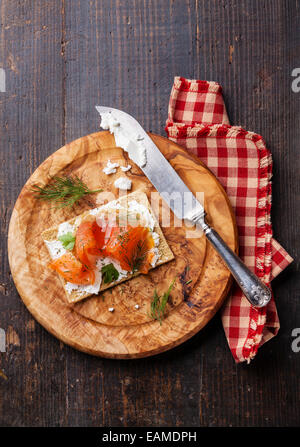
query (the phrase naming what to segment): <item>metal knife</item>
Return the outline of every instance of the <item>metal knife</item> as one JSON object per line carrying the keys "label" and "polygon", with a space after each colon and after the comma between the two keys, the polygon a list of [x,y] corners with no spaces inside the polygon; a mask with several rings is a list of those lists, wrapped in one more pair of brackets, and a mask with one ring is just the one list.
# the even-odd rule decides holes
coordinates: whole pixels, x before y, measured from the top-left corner
{"label": "metal knife", "polygon": [[[252,305],[256,307],[263,307],[271,300],[271,291],[240,259],[227,245],[217,232],[213,228],[209,226],[205,220],[205,211],[202,205],[196,198],[185,184],[142,127],[132,116],[120,110],[108,107],[100,106],[96,106],[98,113],[112,112],[122,126],[127,129],[132,129],[133,134],[138,135],[140,140],[142,139],[146,152],[147,163],[141,169],[178,218],[188,220],[202,229],[208,240],[220,255],[247,298]],[[176,192],[176,200],[170,200],[173,197]]]}

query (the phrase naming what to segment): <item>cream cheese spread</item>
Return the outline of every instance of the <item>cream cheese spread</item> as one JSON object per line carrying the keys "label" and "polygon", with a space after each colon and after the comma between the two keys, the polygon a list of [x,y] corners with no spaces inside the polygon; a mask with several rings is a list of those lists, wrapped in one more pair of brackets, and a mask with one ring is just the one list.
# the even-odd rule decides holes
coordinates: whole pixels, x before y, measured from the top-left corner
{"label": "cream cheese spread", "polygon": [[71,225],[71,224],[67,222],[63,222],[63,223],[59,225],[58,230],[57,237],[59,237],[68,233],[74,234],[75,229],[74,225]]}
{"label": "cream cheese spread", "polygon": [[126,151],[131,159],[140,167],[144,167],[147,163],[146,152],[146,148],[144,144],[144,138],[140,135],[136,133],[130,128],[124,128],[114,115],[113,112],[106,112],[100,113],[101,119],[101,127],[106,130],[110,130],[110,133],[114,134],[116,145]]}
{"label": "cream cheese spread", "polygon": [[63,247],[62,243],[58,240],[54,240],[52,241],[45,241],[46,244],[50,254],[51,258],[54,260],[58,259],[60,257],[65,254],[67,250]]}
{"label": "cream cheese spread", "polygon": [[155,226],[155,221],[154,219],[147,208],[143,205],[137,202],[136,200],[133,200],[128,202],[128,210],[130,215],[134,214],[137,221],[138,219],[140,223],[140,224],[151,229],[152,232]]}

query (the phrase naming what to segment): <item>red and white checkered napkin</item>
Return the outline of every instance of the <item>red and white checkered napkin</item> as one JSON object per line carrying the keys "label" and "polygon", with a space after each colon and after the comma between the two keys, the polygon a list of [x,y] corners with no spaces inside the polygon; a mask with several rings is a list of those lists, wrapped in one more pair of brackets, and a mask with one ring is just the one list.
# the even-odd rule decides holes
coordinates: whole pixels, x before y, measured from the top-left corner
{"label": "red and white checkered napkin", "polygon": [[[288,254],[272,236],[272,227],[270,218],[271,198],[272,158],[261,136],[236,126],[230,126],[222,95],[221,86],[215,82],[189,80],[179,77],[175,77],[169,104],[169,111],[166,129],[169,138],[199,157],[214,173],[225,188],[235,212],[239,236],[239,255],[247,265],[251,269],[268,285],[292,260]],[[221,311],[222,321],[229,346],[236,362],[249,361],[256,355],[258,347],[277,334],[280,326],[274,299],[264,308],[258,309],[251,306],[239,288],[235,284],[231,296],[224,305]]]}

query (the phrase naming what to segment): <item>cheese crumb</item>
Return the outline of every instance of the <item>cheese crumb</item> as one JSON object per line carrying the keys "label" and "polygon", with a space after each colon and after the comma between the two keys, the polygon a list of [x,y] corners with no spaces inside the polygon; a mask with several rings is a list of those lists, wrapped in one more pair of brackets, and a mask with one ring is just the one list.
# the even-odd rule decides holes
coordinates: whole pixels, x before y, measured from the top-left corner
{"label": "cheese crumb", "polygon": [[120,177],[114,182],[114,186],[119,189],[122,190],[130,190],[132,186],[132,184],[131,180],[126,177]]}
{"label": "cheese crumb", "polygon": [[136,309],[139,309],[140,306],[137,304],[135,306]]}
{"label": "cheese crumb", "polygon": [[120,166],[120,167],[123,172],[126,172],[130,170],[132,166],[130,165],[126,166],[128,167]]}
{"label": "cheese crumb", "polygon": [[116,168],[120,166],[119,165],[118,163],[112,163],[109,158],[106,167],[101,171],[103,172],[107,175],[109,175],[117,172]]}
{"label": "cheese crumb", "polygon": [[108,312],[114,312],[114,308],[112,307],[111,306],[108,310],[110,311]]}

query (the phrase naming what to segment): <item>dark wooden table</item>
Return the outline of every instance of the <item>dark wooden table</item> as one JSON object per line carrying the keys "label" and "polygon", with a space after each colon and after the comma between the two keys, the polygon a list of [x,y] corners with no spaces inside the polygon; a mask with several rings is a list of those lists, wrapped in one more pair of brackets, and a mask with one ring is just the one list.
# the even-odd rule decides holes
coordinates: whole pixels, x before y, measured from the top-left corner
{"label": "dark wooden table", "polygon": [[[299,426],[300,416],[299,400],[300,354],[292,351],[292,330],[300,326],[300,292],[298,243],[300,218],[299,143],[300,137],[299,106],[300,94],[292,91],[292,70],[300,66],[300,2],[295,0],[91,0],[1,0],[0,66],[6,73],[6,92],[0,92],[0,230],[1,234],[0,251],[2,260],[0,268],[0,327],[6,330],[7,350],[0,353],[0,366],[9,380],[0,377],[0,426],[7,426],[248,426]],[[231,122],[263,135],[274,157],[273,202],[274,235],[296,260],[273,284],[281,322],[280,334],[263,347],[250,365],[233,363],[218,315],[194,338],[180,347],[157,357],[133,361],[115,361],[92,357],[76,351],[55,339],[34,321],[19,297],[10,274],[7,257],[7,231],[12,208],[23,184],[38,165],[57,148],[74,139],[97,130],[99,121],[95,104],[111,105],[125,110],[137,117],[146,129],[163,135],[171,84],[175,75],[217,81],[222,84]]]}

